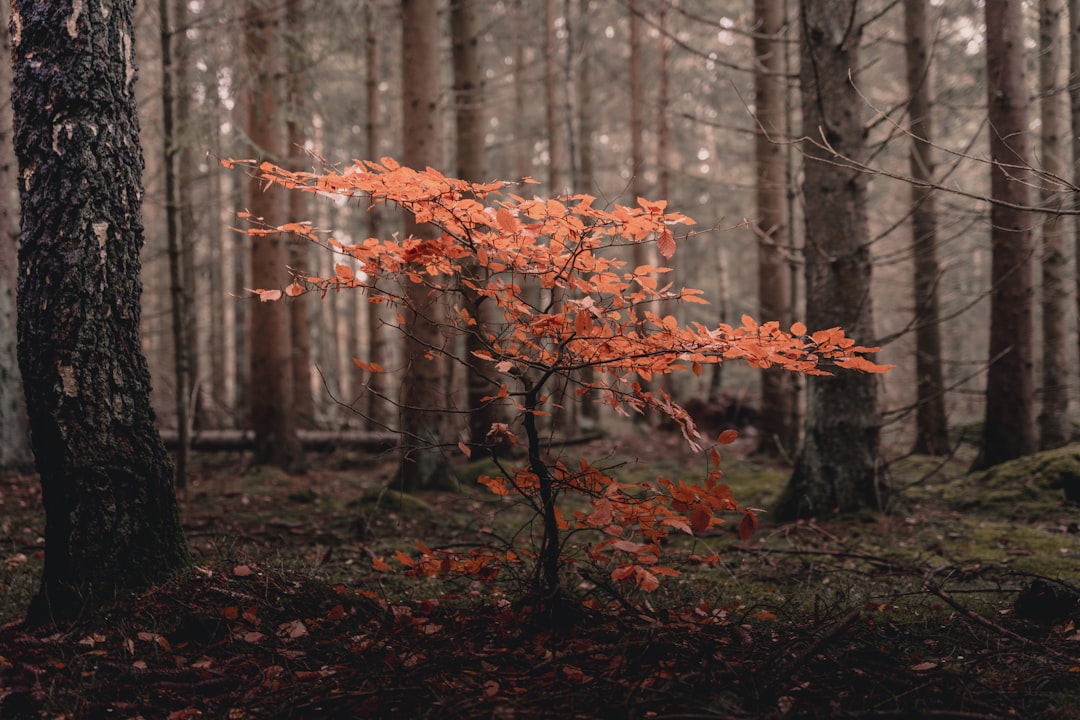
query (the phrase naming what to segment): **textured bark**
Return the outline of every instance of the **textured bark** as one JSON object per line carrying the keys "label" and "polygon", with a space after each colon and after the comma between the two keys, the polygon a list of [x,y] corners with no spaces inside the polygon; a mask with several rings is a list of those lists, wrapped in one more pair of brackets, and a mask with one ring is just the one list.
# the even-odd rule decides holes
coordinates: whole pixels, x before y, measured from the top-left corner
{"label": "textured bark", "polygon": [[140,251],[143,241],[141,172],[143,165],[136,113],[132,2],[113,2],[103,11],[101,4],[19,0],[13,4],[15,148],[18,155],[22,214],[18,308],[19,354],[46,517],[44,575],[29,615],[33,623],[76,615],[128,588],[162,579],[188,561],[173,486],[173,468],[154,423],[150,400],[150,377],[139,339]]}
{"label": "textured bark", "polygon": [[1066,232],[1067,224],[1056,212],[1062,203],[1061,186],[1053,177],[1064,177],[1067,171],[1063,150],[1063,122],[1060,92],[1064,55],[1064,39],[1062,33],[1064,0],[1041,0],[1039,32],[1039,71],[1041,126],[1041,150],[1042,170],[1051,177],[1043,177],[1041,184],[1041,199],[1046,211],[1041,224],[1042,234],[1042,363],[1041,412],[1038,418],[1040,450],[1052,449],[1068,444],[1071,434],[1071,424],[1068,413],[1070,379],[1067,340],[1067,321],[1069,294],[1067,282]]}
{"label": "textured bark", "polygon": [[[870,341],[874,336],[871,290],[871,260],[868,242],[865,174],[835,162],[835,153],[859,163],[865,159],[865,137],[861,114],[863,102],[849,79],[849,71],[858,67],[861,29],[857,15],[858,1],[802,0],[801,7],[802,32],[800,77],[802,82],[805,168],[803,190],[806,212],[805,274],[807,291],[806,325],[813,328],[841,327],[857,341]],[[810,379],[804,442],[792,476],[774,514],[781,519],[854,511],[862,507],[881,508],[882,502],[878,465],[880,419],[877,404],[877,379],[872,375],[838,371],[834,376]],[[823,139],[833,150],[820,146]]]}
{"label": "textured bark", "polygon": [[[483,69],[480,62],[477,22],[478,0],[452,0],[450,17],[453,54],[457,176],[475,183],[485,181],[485,126]],[[495,395],[498,388],[489,375],[490,364],[474,356],[474,352],[490,350],[484,333],[496,331],[492,327],[497,321],[496,308],[492,302],[481,297],[463,285],[462,290],[464,301],[471,315],[478,323],[466,333],[467,384],[468,435],[470,444],[482,446],[493,423],[500,421],[499,404],[482,399]],[[470,270],[478,284],[486,284],[486,272],[475,266]]]}
{"label": "textured bark", "polygon": [[[439,323],[443,309],[438,292],[424,284],[404,279],[406,300],[403,354],[405,369],[402,381],[400,421],[402,433],[401,484],[406,491],[444,487],[450,483],[447,459],[440,448],[442,419],[439,411],[446,395],[445,364],[441,353],[445,340]],[[440,106],[438,0],[402,0],[402,30],[407,41],[402,44],[403,100],[403,164],[412,168],[439,167],[442,163]],[[430,224],[419,225],[408,215],[405,225],[405,235],[428,240],[439,236],[439,230]]]}
{"label": "textured bark", "polygon": [[[940,269],[937,257],[937,222],[934,190],[921,184],[911,184],[912,212],[916,354],[916,438],[913,452],[931,455],[944,455],[950,451],[945,408],[945,392],[941,360],[941,337],[938,295]],[[926,0],[905,0],[906,59],[909,100],[908,109],[912,145],[909,158],[911,176],[922,183],[934,182],[933,133],[931,100],[932,74],[927,37]]]}
{"label": "textured bark", "polygon": [[[14,158],[11,141],[11,105],[0,101],[0,469],[16,468],[29,469],[33,462],[25,408],[25,400],[18,365],[16,341],[17,225],[17,197]],[[10,98],[11,83],[10,46],[7,29],[9,10],[7,3],[0,3],[0,67],[0,98]]]}
{"label": "textured bark", "polygon": [[986,392],[986,406],[982,447],[973,467],[981,469],[1037,451],[1034,415],[1033,340],[1033,305],[1031,213],[1023,208],[1030,205],[1030,139],[1028,121],[1028,91],[1025,76],[1023,7],[1021,0],[998,0],[985,5],[988,110],[990,142],[992,207],[990,212],[992,250],[989,367]]}
{"label": "textured bark", "polygon": [[[783,141],[786,136],[785,99],[787,89],[784,75],[783,34],[785,27],[783,0],[754,0],[755,28],[754,44],[755,66],[755,109],[758,126],[755,143],[757,217],[755,224],[757,248],[758,295],[761,321],[779,321],[782,328],[789,328],[793,320],[789,261],[786,193],[787,189],[787,163]],[[794,455],[798,441],[795,382],[793,373],[770,368],[762,373],[761,428],[765,440],[760,448],[766,453],[788,456]]]}
{"label": "textured bark", "polygon": [[[304,455],[296,434],[291,344],[290,310],[287,302],[259,302],[251,305],[250,367],[252,427],[257,437],[253,463],[274,465],[290,472],[302,472],[305,468]],[[280,52],[278,46],[280,19],[272,4],[258,0],[247,0],[244,10],[244,46],[249,68],[246,130],[256,156],[275,162],[282,161],[282,96],[280,84]],[[286,239],[277,234],[251,239],[251,288],[281,287],[286,281]],[[248,212],[270,225],[282,224],[287,201],[283,190],[275,188],[265,190],[256,179],[248,181]]]}

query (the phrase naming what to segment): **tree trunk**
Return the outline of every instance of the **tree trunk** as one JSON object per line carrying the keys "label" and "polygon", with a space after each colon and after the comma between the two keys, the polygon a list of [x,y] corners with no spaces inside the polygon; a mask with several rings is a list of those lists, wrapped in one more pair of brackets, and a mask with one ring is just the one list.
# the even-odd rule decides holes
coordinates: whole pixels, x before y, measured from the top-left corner
{"label": "tree trunk", "polygon": [[1062,27],[1065,0],[1041,0],[1039,34],[1039,79],[1040,91],[1042,170],[1046,173],[1041,182],[1041,200],[1046,211],[1042,224],[1042,385],[1041,390],[1042,406],[1039,418],[1040,448],[1045,450],[1060,447],[1068,443],[1071,436],[1071,425],[1068,413],[1070,383],[1067,340],[1067,321],[1069,294],[1067,283],[1066,222],[1056,211],[1060,209],[1064,189],[1055,178],[1065,177],[1066,173],[1062,143],[1063,123],[1060,93],[1061,72],[1064,62]]}
{"label": "tree trunk", "polygon": [[[405,278],[406,299],[403,356],[405,369],[402,381],[400,423],[402,433],[401,484],[406,491],[447,487],[450,482],[447,460],[441,449],[441,409],[445,396],[445,363],[441,351],[446,340],[441,329],[440,317],[444,311],[439,292],[425,284]],[[402,45],[403,117],[403,165],[414,168],[439,167],[442,163],[439,77],[440,73],[438,10],[438,0],[402,0],[402,29],[405,40]],[[417,224],[411,214],[405,220],[405,236],[425,240],[439,237],[439,230],[430,224]]]}
{"label": "tree trunk", "polygon": [[[782,0],[755,0],[755,34],[754,38],[755,72],[755,107],[758,126],[755,141],[757,219],[755,225],[757,240],[758,292],[761,321],[778,321],[785,331],[791,326],[793,319],[789,261],[786,192],[787,188],[785,96],[787,89],[784,74],[784,8]],[[789,457],[794,455],[798,441],[795,406],[796,398],[793,374],[779,369],[766,369],[762,375],[761,414],[762,451],[768,454]]]}
{"label": "tree trunk", "polygon": [[[16,290],[18,273],[17,244],[17,227],[15,167],[11,141],[11,105],[7,102],[0,102],[0,469],[29,469],[33,463],[21,376],[19,372],[16,345]],[[0,97],[9,98],[11,89],[10,41],[7,30],[9,11],[8,3],[0,3],[0,49],[3,59],[0,63]]]}
{"label": "tree trunk", "polygon": [[[866,210],[866,178],[861,172],[836,161],[837,155],[859,163],[865,159],[865,130],[861,115],[863,102],[849,79],[849,70],[859,67],[860,28],[856,0],[803,0],[801,4],[802,33],[800,78],[802,82],[805,166],[803,192],[805,201],[807,325],[813,328],[842,327],[850,338],[867,341],[875,337],[871,296],[871,263]],[[791,478],[774,515],[783,520],[856,510],[865,507],[883,507],[878,471],[880,417],[877,405],[877,379],[872,375],[838,371],[834,376],[810,378],[804,443]]]}
{"label": "tree trunk", "polygon": [[973,468],[981,469],[1037,451],[1034,416],[1033,341],[1033,307],[1031,213],[1022,208],[1029,206],[1030,140],[1027,118],[1028,92],[1025,76],[1023,7],[1021,0],[999,0],[985,4],[988,111],[990,141],[992,206],[990,211],[992,251],[989,368],[987,376],[985,417],[981,450]]}
{"label": "tree trunk", "polygon": [[[1080,82],[1076,81],[1080,78],[1080,0],[1069,0],[1069,46],[1070,50],[1069,69],[1069,92],[1072,138],[1072,181],[1074,186],[1080,186]],[[1075,262],[1080,262],[1080,219],[1073,217],[1074,243],[1073,257]],[[1080,323],[1080,267],[1074,272],[1075,282],[1075,297],[1078,320]],[[1077,332],[1078,348],[1080,350],[1080,332]]]}
{"label": "tree trunk", "polygon": [[[311,163],[304,148],[305,129],[310,122],[305,93],[310,86],[303,31],[307,9],[303,0],[286,0],[285,12],[289,22],[285,48],[287,57],[286,152],[295,171],[311,170]],[[310,428],[314,426],[315,412],[312,390],[312,355],[309,313],[314,296],[302,295],[289,300],[292,381],[296,422],[297,427]],[[309,267],[310,242],[306,238],[291,237],[287,239],[288,265],[302,271]],[[290,219],[294,221],[310,220],[310,194],[298,192],[289,193],[288,208]],[[348,322],[355,323],[357,319],[349,317]]]}
{"label": "tree trunk", "polygon": [[[937,255],[936,208],[934,191],[925,185],[911,184],[913,237],[917,396],[916,401],[916,437],[913,451],[920,454],[944,455],[950,452],[945,407],[945,392],[941,361],[941,337],[938,298],[940,271]],[[908,108],[912,146],[909,157],[911,175],[917,182],[929,184],[934,182],[933,133],[931,98],[932,74],[927,38],[926,0],[905,0],[906,62],[909,99]]]}
{"label": "tree trunk", "polygon": [[[381,75],[379,64],[379,34],[377,24],[377,8],[371,3],[365,3],[365,95],[366,99],[365,116],[365,141],[368,157],[374,160],[379,158],[380,123],[378,82]],[[367,373],[365,388],[365,405],[366,427],[370,430],[384,429],[392,426],[394,413],[389,400],[390,386],[388,374],[382,373]],[[366,307],[369,344],[368,361],[383,367],[388,367],[389,345],[382,313],[383,304],[369,302]],[[379,237],[383,229],[383,208],[376,206],[368,211],[368,231],[371,237]],[[373,287],[370,292],[377,293],[379,288]]]}
{"label": "tree trunk", "polygon": [[[478,0],[452,0],[450,17],[453,53],[457,170],[458,177],[476,183],[485,182],[485,123],[483,69],[480,61],[477,22]],[[468,330],[466,336],[467,380],[468,442],[476,446],[482,446],[493,423],[500,421],[499,404],[483,398],[497,394],[498,386],[489,377],[490,364],[479,359],[472,353],[489,350],[485,332],[496,332],[493,326],[498,320],[495,305],[463,285],[462,292],[466,306],[477,324]],[[473,280],[482,285],[487,283],[486,273],[478,267],[472,267]]]}
{"label": "tree trunk", "polygon": [[[274,465],[290,472],[303,472],[305,468],[303,451],[296,434],[291,344],[290,309],[287,302],[251,302],[250,368],[252,427],[257,437],[253,463]],[[275,162],[282,160],[282,135],[279,34],[280,24],[279,13],[260,0],[247,0],[244,9],[244,46],[248,64],[250,89],[247,104],[247,135],[257,156]],[[251,288],[272,288],[284,285],[287,279],[286,239],[276,234],[251,239]],[[248,212],[268,225],[280,225],[287,200],[279,188],[264,189],[258,179],[248,181]]]}
{"label": "tree trunk", "polygon": [[19,361],[25,384],[34,449],[46,514],[44,575],[28,616],[32,623],[74,617],[96,604],[113,600],[121,590],[160,580],[188,562],[173,485],[173,467],[156,428],[150,402],[150,377],[139,339],[142,166],[134,87],[133,2],[87,3],[73,13],[69,4],[17,0],[13,5],[15,147],[19,162],[22,215],[18,308]]}
{"label": "tree trunk", "polygon": [[191,347],[188,342],[188,294],[185,288],[181,240],[180,213],[177,184],[179,144],[176,133],[176,111],[174,107],[174,67],[172,57],[175,33],[170,24],[169,0],[158,0],[161,48],[163,137],[166,232],[170,286],[175,391],[174,395],[178,440],[175,450],[176,487],[183,488],[187,486],[188,460],[190,455],[188,402],[190,382],[189,363]]}

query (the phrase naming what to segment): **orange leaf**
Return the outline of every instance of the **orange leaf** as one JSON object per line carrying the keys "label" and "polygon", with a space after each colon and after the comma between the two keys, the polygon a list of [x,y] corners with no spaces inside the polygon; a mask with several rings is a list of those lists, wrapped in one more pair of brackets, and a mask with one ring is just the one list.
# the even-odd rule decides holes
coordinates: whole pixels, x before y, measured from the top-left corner
{"label": "orange leaf", "polygon": [[702,532],[710,527],[712,517],[711,513],[707,507],[699,503],[692,507],[690,514],[690,523],[694,531],[699,533]]}
{"label": "orange leaf", "polygon": [[466,458],[471,458],[472,451],[463,441],[459,441],[458,446],[459,450],[464,454]]}
{"label": "orange leaf", "polygon": [[733,429],[726,429],[717,437],[717,444],[722,445],[732,444],[738,437],[738,432]]}
{"label": "orange leaf", "polygon": [[658,250],[665,259],[670,259],[674,254],[676,250],[676,244],[673,236],[670,231],[665,229],[660,235],[657,241]]}
{"label": "orange leaf", "polygon": [[740,538],[745,541],[751,537],[756,530],[758,523],[756,516],[751,512],[746,512],[741,521],[738,530]]}
{"label": "orange leaf", "polygon": [[285,290],[285,294],[291,297],[295,297],[301,295],[305,289],[299,283],[295,281],[288,286],[287,286]]}

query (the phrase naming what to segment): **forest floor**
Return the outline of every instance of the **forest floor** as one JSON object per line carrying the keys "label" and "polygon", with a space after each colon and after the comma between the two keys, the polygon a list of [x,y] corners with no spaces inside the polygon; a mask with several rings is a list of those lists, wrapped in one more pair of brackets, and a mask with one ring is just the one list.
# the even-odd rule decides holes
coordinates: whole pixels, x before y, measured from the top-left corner
{"label": "forest floor", "polygon": [[[894,493],[889,513],[775,525],[763,513],[758,533],[744,543],[729,529],[671,546],[683,575],[667,578],[653,594],[611,584],[603,570],[583,564],[567,571],[567,584],[582,598],[578,613],[553,624],[515,601],[527,580],[508,571],[494,584],[470,578],[433,580],[375,571],[372,560],[415,551],[417,539],[432,548],[492,546],[512,534],[524,543],[532,529],[520,508],[471,483],[481,465],[461,465],[461,493],[422,495],[416,503],[381,494],[393,473],[393,458],[340,452],[312,458],[314,467],[304,478],[245,468],[246,457],[238,454],[199,455],[181,505],[195,564],[170,582],[121,599],[108,612],[70,624],[27,630],[19,621],[40,573],[43,522],[35,477],[0,477],[0,718],[231,718],[657,718],[936,718],[1080,718],[1080,628],[1075,596],[1055,604],[1053,591],[1080,584],[1080,507],[1067,502],[1052,459],[981,478],[967,475],[973,449],[962,443],[952,459],[906,458],[888,465]],[[564,455],[618,460],[618,474],[693,478],[707,467],[702,457],[688,454],[679,437],[654,432],[563,448]],[[767,508],[784,484],[788,469],[733,449],[724,453],[725,478],[742,504]],[[721,561],[711,567],[693,559],[716,553]]]}

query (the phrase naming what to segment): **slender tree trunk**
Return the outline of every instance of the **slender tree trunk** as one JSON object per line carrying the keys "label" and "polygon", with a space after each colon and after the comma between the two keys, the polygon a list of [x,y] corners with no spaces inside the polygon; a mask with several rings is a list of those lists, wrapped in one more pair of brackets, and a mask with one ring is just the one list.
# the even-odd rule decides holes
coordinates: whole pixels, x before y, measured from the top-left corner
{"label": "slender tree trunk", "polygon": [[[208,251],[209,259],[208,282],[210,321],[208,347],[211,395],[213,399],[214,427],[221,427],[225,409],[234,410],[229,399],[226,341],[226,301],[225,271],[227,262],[225,230],[230,225],[222,220],[225,200],[224,191],[226,185],[221,172],[211,172],[208,176],[206,214],[209,219],[208,238]],[[207,124],[210,140],[208,144],[215,156],[221,157],[220,125],[215,119]],[[208,96],[212,92],[218,92],[216,88],[207,88]]]}
{"label": "slender tree trunk", "polygon": [[[1080,80],[1080,28],[1080,0],[1069,0],[1069,78],[1069,92],[1072,138],[1072,181],[1074,186],[1080,186]],[[1080,219],[1073,217],[1074,245],[1073,256],[1076,263],[1080,263]],[[1080,264],[1074,272],[1075,282],[1074,298],[1076,302],[1077,318],[1080,323]],[[1077,333],[1078,349],[1080,351],[1080,332]]]}
{"label": "slender tree trunk", "polygon": [[1031,213],[1021,208],[1030,206],[1030,132],[1027,120],[1028,90],[1025,76],[1023,7],[1021,0],[998,0],[985,4],[987,79],[991,169],[991,194],[994,201],[990,209],[992,251],[989,367],[986,389],[986,406],[982,448],[974,466],[978,470],[1034,452],[1038,446],[1035,433],[1033,359],[1033,305]]}
{"label": "slender tree trunk", "polygon": [[[941,337],[938,298],[940,271],[937,255],[936,208],[934,191],[925,185],[911,184],[913,237],[917,390],[916,401],[916,436],[914,452],[931,455],[945,455],[950,451],[945,410],[945,395],[941,359]],[[908,107],[912,145],[909,158],[911,176],[918,181],[928,184],[934,182],[933,133],[931,95],[933,77],[927,40],[926,0],[905,0],[906,58],[909,100]]]}
{"label": "slender tree trunk", "polygon": [[[803,100],[804,193],[806,213],[806,249],[807,325],[814,328],[843,327],[848,336],[863,341],[875,337],[871,296],[871,262],[866,209],[866,178],[863,173],[835,161],[835,153],[859,163],[865,159],[865,132],[861,110],[863,102],[849,78],[849,69],[858,68],[861,30],[857,0],[802,0],[801,80]],[[877,379],[872,375],[838,371],[835,376],[810,379],[805,438],[792,476],[774,514],[782,520],[883,506],[878,471],[880,417],[877,405]],[[823,147],[819,137],[828,141],[830,149]]]}
{"label": "slender tree trunk", "polygon": [[[1069,300],[1069,290],[1067,284],[1066,232],[1067,224],[1056,212],[1062,204],[1062,187],[1058,181],[1045,177],[1041,181],[1041,200],[1046,211],[1042,224],[1042,385],[1041,390],[1042,406],[1039,419],[1041,449],[1051,449],[1067,444],[1072,434],[1068,411],[1070,379],[1066,328]],[[1062,21],[1065,9],[1064,0],[1041,0],[1039,19],[1039,80],[1040,92],[1042,169],[1052,177],[1064,177],[1067,171],[1062,144],[1064,127],[1060,94],[1062,71],[1064,64],[1064,39],[1062,33]]]}
{"label": "slender tree trunk", "polygon": [[[379,97],[378,83],[381,76],[379,65],[379,37],[376,10],[372,3],[365,3],[365,142],[369,158],[374,160],[379,158],[380,126]],[[389,378],[385,373],[368,373],[366,377],[366,423],[369,430],[385,429],[393,424],[393,409],[388,401],[390,391]],[[386,368],[390,349],[383,320],[381,303],[368,302],[366,309],[368,322],[369,344],[368,361]],[[371,237],[379,237],[383,229],[382,207],[373,207],[368,214],[368,231]],[[377,285],[369,292],[378,293]]]}
{"label": "slender tree trunk", "polygon": [[159,0],[162,82],[162,99],[166,230],[170,279],[176,418],[178,437],[176,453],[176,485],[180,488],[186,487],[190,446],[188,405],[190,376],[189,371],[190,347],[188,341],[188,295],[185,290],[181,241],[180,214],[177,184],[177,154],[179,143],[175,130],[174,89],[174,70],[172,55],[174,32],[170,24],[169,0]]}
{"label": "slender tree trunk", "polygon": [[[754,227],[757,237],[759,307],[762,321],[778,321],[783,329],[789,328],[793,320],[790,275],[788,263],[787,189],[785,99],[787,89],[784,74],[784,10],[782,0],[755,0],[755,29],[754,44],[755,66],[755,107],[758,126],[755,142],[757,220]],[[769,369],[763,372],[761,401],[763,442],[760,449],[765,453],[790,457],[795,454],[799,429],[794,425],[796,397],[793,374],[777,369]]]}
{"label": "slender tree trunk", "polygon": [[[305,54],[304,20],[308,12],[304,0],[286,0],[285,12],[289,22],[286,38],[287,73],[286,132],[286,152],[295,171],[310,170],[311,163],[304,148],[310,116],[307,111],[306,94],[310,81]],[[310,316],[313,296],[303,295],[289,300],[290,329],[292,352],[291,366],[295,416],[297,427],[307,429],[314,427],[315,411],[312,390],[312,374]],[[288,241],[289,266],[302,271],[309,266],[310,243],[307,239],[291,237]],[[292,191],[289,195],[288,213],[291,219],[298,221],[310,219],[310,194]],[[349,322],[356,323],[355,318],[349,318]]]}
{"label": "slender tree trunk", "polygon": [[[594,105],[590,97],[593,91],[591,66],[593,41],[589,22],[592,5],[591,0],[579,0],[576,15],[576,35],[579,39],[576,48],[578,60],[575,88],[575,108],[577,123],[577,143],[578,161],[576,165],[578,176],[574,184],[578,192],[589,194],[596,193],[595,165],[593,155]],[[580,417],[594,427],[599,417],[597,397],[584,396],[580,405]],[[588,367],[581,371],[581,381],[587,384],[596,381],[594,368]]]}
{"label": "slender tree trunk", "polygon": [[[27,470],[33,463],[22,383],[18,365],[16,346],[16,292],[18,272],[17,245],[17,204],[15,165],[11,137],[12,119],[10,102],[0,102],[0,469],[18,468]],[[10,41],[7,30],[9,11],[8,3],[0,3],[0,54],[0,97],[9,98],[11,89]]]}
{"label": "slender tree trunk", "polygon": [[28,615],[32,623],[75,617],[88,608],[112,600],[125,589],[160,580],[188,562],[173,484],[173,467],[156,428],[150,401],[150,374],[139,343],[140,250],[143,244],[141,171],[143,167],[134,83],[136,74],[132,2],[87,3],[74,13],[70,4],[17,0],[13,5],[15,151],[18,155],[22,217],[18,303],[19,355],[46,518],[44,575]]}
{"label": "slender tree trunk", "polygon": [[[305,458],[296,433],[291,344],[290,311],[287,302],[252,303],[250,366],[252,425],[255,435],[254,463],[274,465],[291,473],[305,470]],[[282,159],[282,120],[280,112],[283,96],[280,85],[281,68],[278,41],[280,33],[279,11],[259,0],[247,0],[244,9],[244,48],[248,60],[250,90],[247,106],[247,134],[257,156],[276,162]],[[270,288],[282,286],[287,281],[285,239],[278,234],[251,239],[251,288]],[[280,189],[265,189],[253,178],[248,184],[248,212],[268,225],[281,225],[287,201]]]}
{"label": "slender tree trunk", "polygon": [[[630,0],[628,8],[629,38],[629,107],[631,158],[630,205],[636,204],[636,198],[646,196],[648,192],[645,183],[645,154],[644,117],[646,105],[643,75],[643,44],[641,38],[642,10],[640,0]],[[633,243],[631,258],[634,266],[655,265],[656,260],[652,251],[654,244]],[[633,308],[641,332],[644,328],[645,307],[639,305]],[[653,419],[650,415],[634,414],[635,423],[647,424]],[[651,389],[651,382],[639,379],[641,389],[646,392]],[[655,312],[656,308],[648,308]]]}
{"label": "slender tree trunk", "polygon": [[[406,491],[446,487],[450,482],[447,460],[441,449],[441,409],[445,396],[445,364],[441,351],[447,339],[442,334],[440,318],[444,310],[438,292],[423,283],[404,279],[406,299],[403,356],[405,371],[402,380],[400,423],[402,434],[401,484]],[[403,131],[404,165],[414,168],[436,167],[442,164],[442,128],[440,118],[440,79],[438,0],[402,0],[402,31]],[[405,235],[421,241],[437,238],[440,232],[429,224],[417,224],[412,216],[406,216]]]}
{"label": "slender tree trunk", "polygon": [[[451,34],[453,41],[454,90],[456,133],[457,176],[471,182],[485,182],[485,126],[483,68],[480,62],[477,22],[478,0],[451,0]],[[483,398],[496,395],[498,387],[489,377],[490,364],[479,359],[473,353],[490,350],[484,334],[493,331],[497,321],[495,305],[464,286],[462,292],[466,306],[477,324],[466,333],[467,382],[468,438],[471,445],[482,446],[493,423],[500,421],[499,405]],[[475,266],[471,271],[475,282],[483,286],[487,280],[485,271]]]}
{"label": "slender tree trunk", "polygon": [[544,76],[545,122],[548,145],[548,184],[551,196],[555,197],[562,194],[566,191],[564,175],[568,164],[567,159],[566,141],[563,131],[559,97],[559,54],[556,28],[557,10],[557,0],[544,0]]}

